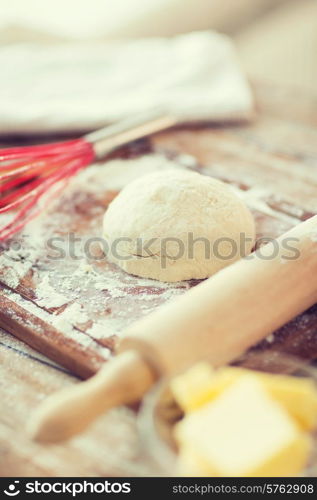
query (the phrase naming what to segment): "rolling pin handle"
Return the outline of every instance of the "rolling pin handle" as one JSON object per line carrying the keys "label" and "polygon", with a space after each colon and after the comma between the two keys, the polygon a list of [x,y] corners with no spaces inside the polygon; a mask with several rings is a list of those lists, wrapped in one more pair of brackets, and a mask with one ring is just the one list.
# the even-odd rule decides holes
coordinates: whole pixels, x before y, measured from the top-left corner
{"label": "rolling pin handle", "polygon": [[120,405],[134,402],[140,399],[156,380],[157,376],[147,363],[137,351],[129,350],[118,356],[108,363],[92,378],[73,386],[73,385],[53,395],[46,400],[33,415],[27,427],[28,436],[41,443],[58,442],[68,439],[86,429],[91,422],[107,410]]}

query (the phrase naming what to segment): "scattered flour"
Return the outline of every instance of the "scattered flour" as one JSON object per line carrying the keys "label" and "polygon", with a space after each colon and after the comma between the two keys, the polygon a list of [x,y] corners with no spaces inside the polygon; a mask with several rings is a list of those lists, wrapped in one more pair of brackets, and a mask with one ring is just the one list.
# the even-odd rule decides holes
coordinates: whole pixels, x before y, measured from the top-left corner
{"label": "scattered flour", "polygon": [[[84,347],[91,348],[99,353],[107,360],[111,354],[110,350],[108,348],[96,343],[90,336],[77,330],[73,325],[74,321],[73,313],[79,312],[79,316],[80,320],[85,319],[87,322],[87,316],[80,309],[80,304],[74,304],[58,315],[51,314],[36,305],[32,302],[23,298],[22,296],[10,290],[5,289],[1,292],[21,307],[25,309],[32,314],[43,321],[51,325],[55,328],[63,333],[66,337],[74,340]],[[33,330],[38,329],[40,334],[43,330],[37,327],[37,325],[28,320],[26,322]],[[18,320],[19,318],[12,314],[12,317]],[[77,314],[75,318],[79,318]],[[68,309],[71,309],[69,314]]]}
{"label": "scattered flour", "polygon": [[40,306],[44,306],[50,308],[59,307],[67,303],[68,299],[64,296],[56,292],[56,290],[51,286],[50,281],[50,277],[48,273],[44,275],[44,276],[38,284],[37,282],[36,288],[37,302]]}
{"label": "scattered flour", "polygon": [[273,342],[275,338],[274,334],[271,334],[267,336],[266,339],[267,342],[271,343]]}
{"label": "scattered flour", "polygon": [[68,306],[60,315],[62,319],[74,323],[79,324],[83,324],[89,322],[89,318],[85,312],[83,306],[77,302],[74,302],[74,303]]}
{"label": "scattered flour", "polygon": [[3,282],[8,286],[15,288],[19,285],[20,280],[25,276],[32,267],[33,263],[28,252],[23,253],[22,249],[14,250],[14,248],[11,248],[7,251],[3,252],[0,256],[0,275]]}
{"label": "scattered flour", "polygon": [[[173,161],[167,159],[164,155],[152,154],[134,159],[115,159],[102,164],[94,165],[79,173],[71,182],[70,188],[75,190],[79,187],[85,186],[85,191],[90,191],[96,194],[96,187],[99,191],[112,190],[116,191],[121,189],[130,182],[141,176],[154,171],[170,169],[171,168],[183,168]],[[100,170],[103,174],[103,182],[96,183],[96,177],[100,178]]]}
{"label": "scattered flour", "polygon": [[[36,316],[86,347],[98,348],[104,357],[108,357],[111,352],[97,341],[117,334],[137,317],[148,313],[159,305],[182,293],[191,286],[188,282],[170,283],[160,282],[145,278],[141,279],[118,270],[112,269],[105,272],[84,258],[79,262],[53,263],[45,263],[43,248],[48,234],[53,234],[63,228],[67,231],[72,227],[74,213],[65,209],[62,214],[55,211],[55,204],[68,207],[73,192],[82,193],[77,202],[84,203],[86,193],[102,197],[107,190],[117,191],[133,180],[149,172],[173,168],[195,167],[197,161],[189,155],[181,155],[177,160],[182,166],[162,155],[152,154],[141,158],[126,160],[116,159],[102,164],[94,165],[81,172],[72,179],[63,196],[49,205],[49,216],[44,212],[38,218],[28,225],[27,230],[21,237],[23,248],[12,248],[0,256],[0,278],[11,288],[17,287],[21,278],[38,265],[43,266],[38,269],[39,282],[36,287],[39,307],[14,292],[3,291],[13,300]],[[232,187],[251,207],[276,218],[276,213],[262,200],[268,193],[260,193],[255,187],[245,191]],[[99,235],[101,231],[101,224],[92,212],[93,218],[87,234]],[[92,326],[84,333],[78,330],[75,325],[80,326],[92,320]],[[287,222],[292,222],[292,217],[278,213],[278,217]],[[59,308],[65,306],[65,310],[48,313],[44,308]],[[113,305],[115,309],[114,314],[102,315],[107,308],[112,309]],[[270,336],[266,339],[271,342],[274,337]],[[77,301],[83,298],[83,306]]]}

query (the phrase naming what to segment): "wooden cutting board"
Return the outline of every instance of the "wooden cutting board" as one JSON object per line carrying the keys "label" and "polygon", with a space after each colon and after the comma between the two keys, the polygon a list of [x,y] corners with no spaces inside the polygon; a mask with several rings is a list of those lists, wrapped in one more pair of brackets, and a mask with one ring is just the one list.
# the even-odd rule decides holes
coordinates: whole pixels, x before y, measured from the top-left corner
{"label": "wooden cutting board", "polygon": [[[68,186],[61,197],[48,207],[41,217],[34,221],[19,235],[0,248],[0,326],[80,377],[91,376],[110,356],[121,331],[133,321],[195,285],[197,281],[166,284],[130,276],[107,262],[100,246],[102,217],[109,203],[128,181],[153,169],[170,167],[169,161],[230,183],[249,205],[256,219],[258,240],[263,244],[266,238],[276,237],[294,225],[317,213],[317,101],[309,98],[299,100],[296,92],[287,92],[274,88],[257,85],[255,89],[257,98],[257,117],[250,125],[187,127],[179,128],[130,145],[112,154],[108,162],[91,167],[76,177]],[[317,306],[314,306],[262,342],[254,349],[289,352],[310,361],[317,357]]]}

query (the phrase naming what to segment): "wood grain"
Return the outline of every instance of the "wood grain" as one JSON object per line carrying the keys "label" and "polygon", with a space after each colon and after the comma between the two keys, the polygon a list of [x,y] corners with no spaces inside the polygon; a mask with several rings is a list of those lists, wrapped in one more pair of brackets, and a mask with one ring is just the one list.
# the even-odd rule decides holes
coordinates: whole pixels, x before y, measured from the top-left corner
{"label": "wood grain", "polygon": [[[97,276],[89,278],[75,277],[81,262],[67,258],[63,261],[54,261],[47,258],[36,237],[36,229],[60,236],[72,231],[81,236],[99,234],[102,213],[118,189],[93,190],[80,184],[71,186],[49,214],[60,213],[60,217],[45,216],[29,232],[34,236],[33,245],[28,236],[17,238],[23,251],[15,251],[1,262],[1,279],[0,302],[3,312],[1,321],[18,337],[28,338],[28,342],[70,368],[72,372],[85,377],[98,368],[100,362],[106,360],[120,330],[127,324],[187,289],[187,283],[175,288],[162,288],[154,282],[139,281],[95,258],[90,259]],[[317,180],[317,101],[306,95],[258,83],[255,87],[258,115],[254,123],[246,126],[226,127],[183,128],[125,148],[113,154],[111,158],[143,156],[152,151],[232,184],[253,208],[257,223],[258,237],[267,236],[274,237],[317,212],[316,186]],[[130,409],[117,409],[104,416],[84,435],[61,446],[46,447],[31,443],[25,435],[24,424],[33,409],[46,395],[78,381],[62,368],[0,329],[0,476],[72,476],[144,475],[156,473],[138,439],[136,414]],[[311,360],[317,357],[317,306],[314,306],[258,346],[256,350],[287,351]],[[49,297],[43,297],[40,292],[42,279],[48,277],[51,288],[66,298],[65,304],[53,307]],[[22,272],[20,276],[5,271],[4,261]],[[75,313],[58,321],[74,304],[80,304]],[[87,315],[91,322],[81,323],[78,311]],[[66,281],[72,285],[65,295],[63,285]],[[40,328],[40,337],[33,334],[34,325]],[[105,287],[95,288],[95,284],[100,282],[104,278]]]}
{"label": "wood grain", "polygon": [[1,408],[0,417],[0,476],[34,476],[106,476],[145,475],[153,472],[152,465],[139,443],[135,414],[132,410],[121,408],[112,411],[103,416],[83,435],[63,445],[43,446],[31,442],[25,432],[25,422],[34,408],[49,394],[78,382],[75,378],[55,368],[23,354],[23,344],[16,340],[16,349],[9,349],[0,343],[0,369],[2,375],[0,385]]}
{"label": "wood grain", "polygon": [[[3,248],[0,275],[2,286],[0,325],[81,377],[89,376],[108,358],[121,331],[129,324],[197,283],[193,281],[169,285],[130,276],[108,263],[96,241],[89,248],[89,256],[79,252],[79,256],[68,253],[56,259],[48,242],[57,237],[67,246],[69,236],[80,239],[79,246],[91,238],[99,238],[104,210],[119,190],[110,186],[106,164],[88,170],[68,187],[61,198],[39,219],[27,228],[22,235],[10,242],[9,249]],[[317,213],[316,191],[317,187],[317,131],[312,125],[317,115],[317,104],[313,100],[309,110],[304,107],[298,114],[298,99],[293,105],[292,94],[286,96],[273,91],[270,87],[258,86],[256,90],[258,97],[258,117],[251,125],[224,127],[184,127],[156,135],[149,141],[140,141],[116,152],[111,158],[143,158],[150,153],[164,157],[209,176],[214,176],[233,186],[251,208],[256,219],[258,244],[265,244],[265,238],[275,238],[299,222]],[[257,348],[281,349],[308,359],[317,357],[317,336],[313,333],[317,317],[314,309],[302,315]],[[49,286],[47,294],[43,296],[43,283]],[[90,266],[87,274],[81,270],[83,265]],[[12,253],[13,245],[19,245],[20,250]],[[39,237],[47,244],[43,247],[38,241]],[[270,104],[270,94],[274,105]]]}
{"label": "wood grain", "polygon": [[22,340],[35,349],[43,353],[52,360],[62,365],[71,372],[76,374],[83,378],[89,377],[96,372],[105,359],[92,348],[84,348],[77,342],[64,336],[60,331],[45,322],[3,295],[0,295],[0,326],[7,331],[13,331],[15,336]]}

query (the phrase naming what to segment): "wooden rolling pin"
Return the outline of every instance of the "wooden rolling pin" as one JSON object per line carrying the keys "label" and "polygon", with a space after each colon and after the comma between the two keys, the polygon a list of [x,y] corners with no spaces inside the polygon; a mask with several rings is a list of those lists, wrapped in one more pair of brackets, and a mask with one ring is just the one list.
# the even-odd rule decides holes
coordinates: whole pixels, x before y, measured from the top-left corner
{"label": "wooden rolling pin", "polygon": [[44,442],[54,442],[66,439],[84,430],[93,419],[111,407],[139,400],[159,377],[177,374],[199,360],[208,359],[216,366],[230,362],[239,356],[247,349],[309,307],[317,301],[317,215],[297,226],[273,242],[269,243],[246,258],[235,263],[127,328],[118,347],[119,355],[105,366],[91,379],[54,395],[46,400],[33,416],[27,428],[34,439]]}

